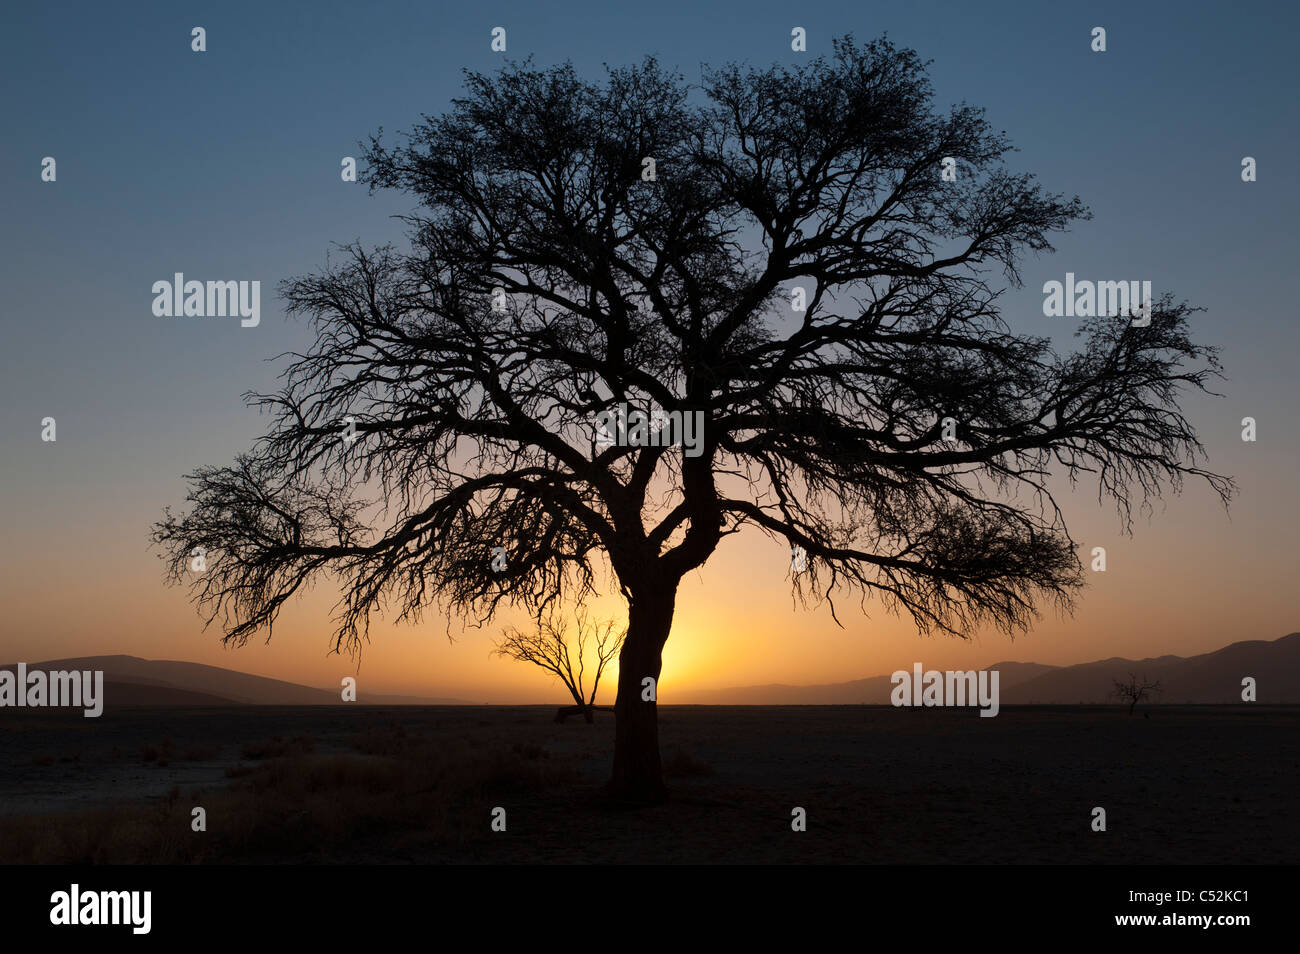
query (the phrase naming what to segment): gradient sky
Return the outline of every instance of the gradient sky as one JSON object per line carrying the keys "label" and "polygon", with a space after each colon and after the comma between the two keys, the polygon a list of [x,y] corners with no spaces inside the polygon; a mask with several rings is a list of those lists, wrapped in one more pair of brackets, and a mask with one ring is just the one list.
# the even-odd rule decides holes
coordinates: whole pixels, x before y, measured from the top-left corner
{"label": "gradient sky", "polygon": [[[108,653],[191,660],[327,687],[357,670],[355,660],[329,654],[332,593],[319,588],[283,614],[273,643],[225,650],[179,589],[165,588],[147,536],[163,507],[184,502],[183,474],[202,464],[227,464],[266,424],[239,399],[244,390],[270,389],[279,366],[266,359],[306,342],[303,324],[285,321],[274,285],[319,268],[331,241],[400,242],[407,198],[340,182],[339,161],[381,125],[389,135],[444,109],[461,88],[461,69],[494,70],[503,59],[488,48],[493,26],[507,27],[510,56],[549,65],[569,59],[589,78],[650,53],[694,79],[701,63],[791,61],[790,28],[806,27],[812,57],[846,31],[862,41],[883,33],[929,60],[938,103],[973,102],[1020,147],[1010,165],[1034,172],[1047,189],[1080,195],[1096,216],[1056,240],[1057,254],[1023,262],[1024,288],[1006,295],[1004,313],[1015,329],[1071,340],[1072,320],[1043,318],[1041,284],[1073,270],[1080,278],[1146,278],[1207,310],[1194,319],[1199,339],[1222,347],[1225,397],[1186,403],[1216,470],[1236,476],[1242,493],[1226,515],[1207,486],[1192,484],[1123,538],[1115,515],[1084,486],[1068,505],[1071,529],[1083,547],[1106,546],[1109,572],[1093,575],[1071,620],[1051,615],[1014,643],[992,631],[959,640],[917,637],[909,621],[844,605],[840,630],[825,609],[804,611],[791,603],[787,551],[757,534],[729,538],[707,566],[683,582],[659,700],[678,688],[841,681],[923,664],[964,668],[1009,659],[1065,664],[1118,655],[1197,654],[1239,639],[1273,639],[1298,629],[1295,370],[1300,342],[1294,304],[1298,208],[1295,7],[1258,3],[1072,4],[665,2],[602,3],[312,3],[274,10],[265,4],[7,4],[0,16],[4,148],[0,152],[4,347],[0,351],[0,514],[0,663]],[[486,702],[555,701],[558,689],[532,667],[489,656],[495,631],[469,630],[449,643],[442,619],[414,628],[375,624],[360,670],[362,691],[430,693]],[[189,278],[261,280],[262,325],[247,330],[235,319],[169,321],[151,314],[151,284],[182,270]],[[1108,52],[1090,52],[1091,27],[1107,28]],[[191,27],[206,27],[208,52],[190,52]],[[1240,419],[1258,419],[1258,443],[1241,442]],[[1242,156],[1258,159],[1258,182],[1240,181]],[[40,441],[42,417],[58,419],[58,443]],[[41,157],[57,158],[58,182],[40,181]]]}

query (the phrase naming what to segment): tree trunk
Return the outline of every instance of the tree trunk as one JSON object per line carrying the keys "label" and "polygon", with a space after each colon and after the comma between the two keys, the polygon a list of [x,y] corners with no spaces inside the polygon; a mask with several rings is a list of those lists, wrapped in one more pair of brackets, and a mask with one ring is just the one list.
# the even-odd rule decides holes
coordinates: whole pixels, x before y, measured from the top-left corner
{"label": "tree trunk", "polygon": [[[635,591],[629,606],[628,630],[619,658],[618,688],[615,707],[616,734],[613,770],[608,790],[612,799],[627,804],[653,804],[667,800],[667,791],[663,782],[658,737],[657,712],[657,693],[662,664],[662,650],[670,632],[675,600],[675,589],[666,587]],[[648,678],[654,680],[652,694],[643,681]]]}
{"label": "tree trunk", "polygon": [[569,715],[582,715],[587,723],[594,723],[594,714],[595,706],[584,704],[580,705],[561,706],[557,710],[554,721],[557,723],[564,723]]}

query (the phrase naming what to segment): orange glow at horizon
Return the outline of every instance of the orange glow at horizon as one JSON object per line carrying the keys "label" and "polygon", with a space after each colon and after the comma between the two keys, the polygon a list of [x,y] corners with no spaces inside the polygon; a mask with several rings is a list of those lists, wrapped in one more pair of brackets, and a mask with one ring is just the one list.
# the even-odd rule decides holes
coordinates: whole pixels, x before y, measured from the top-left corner
{"label": "orange glow at horizon", "polygon": [[[1244,493],[1228,518],[1205,490],[1193,486],[1150,518],[1137,520],[1133,539],[1116,533],[1113,513],[1084,510],[1070,525],[1085,555],[1097,543],[1107,546],[1109,571],[1089,574],[1073,618],[1060,619],[1048,608],[1030,632],[1013,640],[990,629],[967,640],[918,636],[910,619],[892,616],[868,597],[865,617],[847,592],[835,601],[843,629],[834,623],[828,606],[801,608],[791,597],[788,552],[755,530],[727,538],[709,563],[682,581],[658,696],[667,705],[677,693],[695,698],[711,689],[772,683],[820,685],[885,674],[919,661],[938,668],[970,668],[1005,660],[1068,664],[1116,656],[1195,655],[1243,639],[1275,639],[1300,627],[1289,603],[1290,540],[1271,514]],[[216,624],[206,632],[184,589],[162,587],[159,561],[135,538],[124,536],[100,501],[83,502],[82,533],[74,538],[46,534],[43,529],[55,510],[37,502],[10,525],[10,545],[2,560],[3,597],[10,608],[1,645],[5,663],[113,653],[193,661],[319,687],[337,687],[343,675],[357,675],[362,692],[448,697],[475,703],[552,703],[566,700],[560,682],[533,666],[491,655],[501,624],[478,629],[453,622],[449,642],[446,619],[431,611],[419,625],[395,626],[377,617],[359,662],[332,653],[331,594],[323,585],[286,609],[270,643],[255,638],[241,649],[224,648]],[[622,617],[623,600],[605,596],[590,607],[593,617]],[[612,703],[618,671],[612,664],[601,682],[599,702]],[[498,623],[525,622],[522,614],[506,615]],[[140,500],[138,517],[154,516]],[[22,553],[41,553],[42,559],[17,559]]]}

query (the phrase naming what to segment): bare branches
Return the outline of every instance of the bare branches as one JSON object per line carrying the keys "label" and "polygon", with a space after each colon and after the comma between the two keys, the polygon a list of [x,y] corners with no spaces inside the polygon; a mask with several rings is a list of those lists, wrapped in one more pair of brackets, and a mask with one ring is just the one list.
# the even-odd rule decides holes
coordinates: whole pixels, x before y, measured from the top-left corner
{"label": "bare branches", "polygon": [[1131,716],[1137,704],[1158,695],[1162,692],[1161,682],[1157,681],[1148,681],[1144,674],[1141,678],[1130,672],[1128,681],[1114,680],[1111,695],[1123,702],[1129,702],[1129,715]]}
{"label": "bare branches", "polygon": [[[557,676],[568,690],[577,705],[585,710],[594,705],[600,681],[608,663],[618,655],[627,633],[626,627],[617,630],[613,620],[593,621],[581,608],[575,616],[575,636],[571,642],[569,622],[565,617],[542,619],[536,627],[526,630],[510,627],[494,651],[498,655],[533,664]],[[584,684],[589,661],[593,672],[589,694]]]}
{"label": "bare branches", "polygon": [[[487,622],[502,604],[524,606],[536,619],[595,594],[605,570],[624,592],[656,599],[710,557],[724,537],[750,526],[807,551],[812,566],[794,580],[797,594],[832,600],[840,589],[877,596],[924,628],[961,635],[986,622],[1010,631],[1027,627],[1044,599],[1068,608],[1083,577],[1055,495],[1061,482],[1093,481],[1128,529],[1134,509],[1196,477],[1227,501],[1233,482],[1203,467],[1203,450],[1179,403],[1221,373],[1215,351],[1190,340],[1190,305],[1160,297],[1145,327],[1119,317],[1082,323],[1080,348],[1067,354],[1007,326],[990,272],[1018,284],[1017,260],[1089,212],[1003,165],[1011,145],[970,105],[936,112],[921,60],[883,40],[859,46],[845,38],[830,57],[799,68],[717,68],[692,86],[651,59],[590,83],[566,67],[512,66],[491,77],[467,73],[467,95],[390,147],[374,137],[367,152],[369,185],[411,194],[409,249],[343,247],[321,272],[282,285],[290,312],[311,322],[315,345],[290,359],[275,393],[246,398],[272,420],[266,436],[232,467],[197,470],[185,516],[168,515],[154,530],[176,581],[190,580],[199,602],[236,643],[273,623],[287,598],[326,575],[341,584],[336,648],[357,649],[376,609],[416,621],[431,604]],[[596,416],[619,405],[700,417],[701,451],[597,442]],[[209,553],[207,575],[191,577],[185,562],[197,546]],[[806,290],[807,309],[790,312],[785,297],[795,283]],[[957,181],[940,179],[942,159],[957,161]]]}

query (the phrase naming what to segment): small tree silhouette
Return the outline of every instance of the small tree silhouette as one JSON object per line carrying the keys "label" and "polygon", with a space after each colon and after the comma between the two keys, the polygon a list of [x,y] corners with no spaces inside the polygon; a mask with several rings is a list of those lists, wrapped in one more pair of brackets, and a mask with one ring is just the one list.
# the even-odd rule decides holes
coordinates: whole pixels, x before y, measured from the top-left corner
{"label": "small tree silhouette", "polygon": [[1163,690],[1159,681],[1147,682],[1145,676],[1140,678],[1130,672],[1128,681],[1114,680],[1112,694],[1122,702],[1129,702],[1128,715],[1132,715],[1137,704],[1142,701],[1151,699],[1153,695],[1158,694]]}
{"label": "small tree silhouette", "polygon": [[[593,722],[596,694],[606,665],[620,652],[627,630],[616,631],[614,621],[592,622],[583,611],[576,616],[576,645],[570,646],[568,620],[547,619],[539,622],[536,627],[527,630],[511,627],[506,630],[504,639],[494,649],[495,654],[536,665],[558,676],[577,704],[558,709],[555,720],[560,723],[569,715],[582,715],[587,723]],[[592,649],[593,676],[589,696],[585,691],[584,682],[587,669],[589,644]]]}
{"label": "small tree silhouette", "polygon": [[[290,313],[310,318],[317,341],[286,368],[280,391],[247,399],[273,418],[268,433],[232,465],[194,471],[187,514],[167,513],[154,530],[175,582],[189,583],[209,623],[221,616],[229,644],[271,629],[286,600],[327,574],[341,585],[335,648],[360,651],[374,610],[393,605],[399,621],[418,621],[430,605],[484,623],[506,604],[538,617],[614,587],[627,599],[628,630],[620,652],[611,795],[635,803],[664,799],[655,689],[682,579],[704,566],[725,538],[752,527],[800,555],[794,593],[831,606],[843,591],[908,614],[919,629],[964,637],[983,623],[1011,632],[1027,628],[1044,598],[1068,610],[1084,572],[1054,491],[1092,477],[1129,529],[1131,508],[1199,476],[1226,500],[1233,483],[1196,465],[1203,449],[1178,400],[1220,373],[1215,350],[1190,339],[1190,306],[1164,293],[1139,323],[1122,314],[1079,321],[1080,348],[1058,355],[1049,338],[1016,332],[1002,316],[996,275],[1017,286],[1019,257],[1052,250],[1049,239],[1088,211],[1002,164],[1013,147],[970,105],[936,111],[922,60],[882,39],[863,46],[842,39],[829,57],[791,67],[706,69],[696,85],[648,60],[591,84],[566,65],[543,70],[512,63],[494,77],[468,73],[468,94],[391,148],[372,138],[365,176],[371,187],[410,195],[410,252],[350,246],[322,272],[283,285]],[[699,422],[698,443],[609,437],[608,415],[630,408]],[[207,572],[188,573],[189,554],[203,547]]]}

